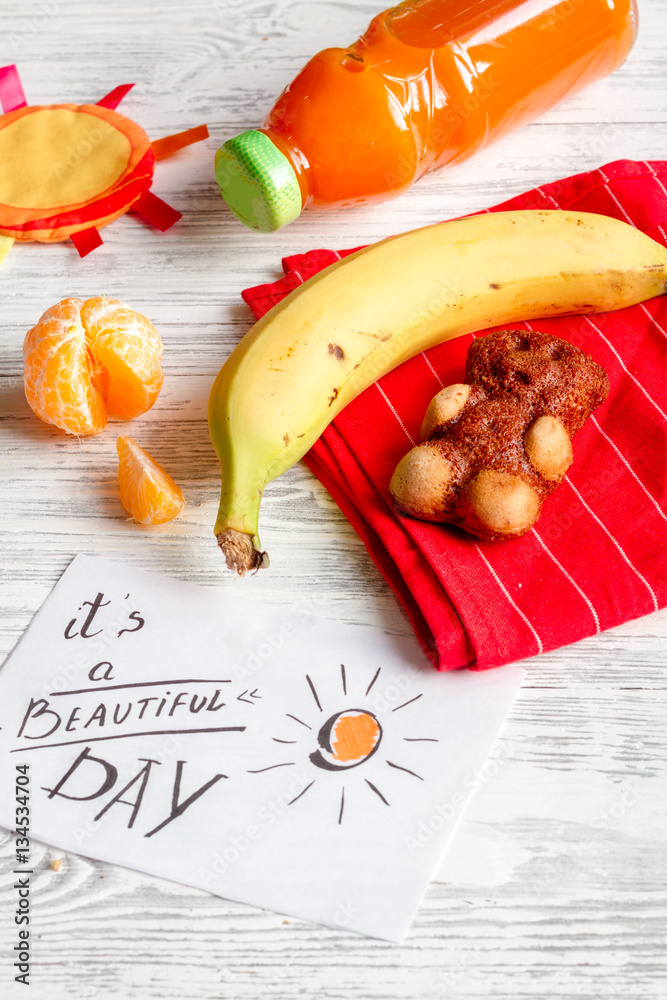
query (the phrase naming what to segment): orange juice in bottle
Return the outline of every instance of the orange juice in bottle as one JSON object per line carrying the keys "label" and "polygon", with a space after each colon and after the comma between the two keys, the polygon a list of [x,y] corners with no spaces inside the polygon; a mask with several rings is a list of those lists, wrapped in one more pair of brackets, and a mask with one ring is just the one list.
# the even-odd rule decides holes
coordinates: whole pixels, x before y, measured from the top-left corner
{"label": "orange juice in bottle", "polygon": [[304,207],[340,207],[372,203],[400,195],[428,170],[462,160],[499,136],[533,120],[561,100],[613,71],[625,60],[637,32],[636,0],[409,0],[376,16],[364,34],[349,48],[327,48],[312,58],[280,96],[260,129],[249,130],[227,141],[216,154],[216,175],[224,199],[242,222],[259,231],[270,232],[296,219]]}

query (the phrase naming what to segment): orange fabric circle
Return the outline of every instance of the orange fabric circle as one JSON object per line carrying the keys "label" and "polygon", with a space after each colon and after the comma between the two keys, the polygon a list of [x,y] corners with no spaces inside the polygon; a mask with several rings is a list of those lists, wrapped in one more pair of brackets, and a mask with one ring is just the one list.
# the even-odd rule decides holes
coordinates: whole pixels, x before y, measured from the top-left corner
{"label": "orange fabric circle", "polygon": [[141,127],[116,111],[97,105],[76,105],[64,104],[21,108],[0,117],[0,159],[3,163],[3,175],[0,181],[0,234],[26,241],[57,242],[90,227],[101,228],[128,210],[152,182],[155,158],[149,138]]}

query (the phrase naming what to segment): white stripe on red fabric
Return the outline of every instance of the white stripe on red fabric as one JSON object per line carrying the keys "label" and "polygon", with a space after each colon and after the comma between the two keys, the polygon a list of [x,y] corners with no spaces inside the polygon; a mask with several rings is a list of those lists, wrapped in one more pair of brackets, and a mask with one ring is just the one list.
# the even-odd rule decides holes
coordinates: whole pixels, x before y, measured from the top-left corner
{"label": "white stripe on red fabric", "polygon": [[599,169],[599,175],[603,178],[606,189],[614,201],[625,217],[629,224],[636,228],[634,223],[625,209],[609,185],[609,181],[602,169]]}
{"label": "white stripe on red fabric", "polygon": [[502,582],[491,564],[477,544],[475,544],[475,548],[508,601],[530,630],[535,638],[539,653],[543,653],[543,645],[540,637],[533,625],[522,610],[518,606],[507,589]]}
{"label": "white stripe on red fabric", "polygon": [[431,372],[437,381],[441,389],[445,388],[444,384],[437,373],[426,354],[423,351],[421,355],[424,360],[429,368]]}
{"label": "white stripe on red fabric", "polygon": [[[658,603],[653,590],[650,585],[632,563],[618,542],[596,514],[592,510],[568,477],[564,478],[584,507],[600,526],[614,544],[625,561],[649,591],[655,610],[658,611]],[[667,417],[634,375],[630,373],[620,356],[613,346],[588,316],[582,317],[591,325],[614,353],[622,368],[666,420]],[[634,225],[625,210],[609,187],[609,183],[603,171],[599,170],[607,189],[612,197],[628,220],[630,224]]]}
{"label": "white stripe on red fabric", "polygon": [[[521,609],[517,605],[501,581],[491,565],[477,545],[475,545],[475,549],[486,565],[503,593],[511,605],[530,629],[536,641],[538,652],[543,653],[543,645],[539,635],[532,624]],[[376,387],[389,407],[406,436],[414,447],[415,443],[408,431],[398,412],[382,388],[379,383],[375,383]]]}
{"label": "white stripe on red fabric", "polygon": [[[604,180],[606,188],[631,225],[636,228],[635,224],[610,187],[609,182],[602,170],[598,171]],[[651,321],[666,338],[667,332],[663,328],[651,314],[645,304],[641,301],[640,307]],[[655,172],[647,161],[641,161],[646,165],[667,197],[667,190]],[[658,228],[667,242],[667,236],[662,228],[659,225]]]}
{"label": "white stripe on red fabric", "polygon": [[656,596],[652,588],[648,582],[631,561],[620,544],[586,502],[567,475],[564,480],[569,485],[584,507],[597,523],[615,546],[626,563],[644,585],[648,591],[651,597],[655,611],[659,610]]}
{"label": "white stripe on red fabric", "polygon": [[599,619],[594,606],[589,598],[547,546],[535,528],[531,530],[544,550],[586,603],[590,611],[596,626],[596,634],[601,631]]}
{"label": "white stripe on red fabric", "polygon": [[[539,542],[555,564],[561,571],[587,604],[593,616],[596,626],[596,632],[600,632],[600,627],[598,615],[591,601],[546,545],[535,529],[532,529]],[[533,332],[533,326],[527,321],[523,321],[525,326]]]}
{"label": "white stripe on red fabric", "polygon": [[[539,653],[543,652],[543,646],[540,637],[533,626],[524,613],[517,605],[499,578],[495,571],[478,546],[474,545],[476,550],[488,568],[503,593],[511,605],[528,626],[535,638]],[[382,388],[379,383],[375,383],[376,387],[389,407],[406,436],[414,447],[415,443],[396,409]]]}
{"label": "white stripe on red fabric", "polygon": [[537,187],[536,189],[543,197],[552,201],[556,208],[561,209],[557,202],[550,193],[546,193],[541,187]]}
{"label": "white stripe on red fabric", "polygon": [[663,511],[659,504],[641,480],[628,461],[611,438],[605,432],[600,425],[595,417],[591,415],[591,421],[597,428],[600,433],[613,449],[621,460],[640,487],[654,506],[663,520],[667,521],[667,516]]}
{"label": "white stripe on red fabric", "polygon": [[[664,184],[648,161],[641,161],[646,165],[659,186],[667,198],[667,189]],[[667,245],[667,234],[662,226],[658,225],[657,228],[662,235]]]}
{"label": "white stripe on red fabric", "polygon": [[658,322],[654,316],[653,317],[644,302],[640,302],[639,305],[644,312],[647,316],[652,324],[659,330],[661,334],[667,338],[667,332]]}
{"label": "white stripe on red fabric", "polygon": [[662,189],[667,198],[667,189],[663,183],[660,179],[651,165],[648,161],[642,161],[644,165],[648,168],[650,172],[653,176],[658,184]]}
{"label": "white stripe on red fabric", "polygon": [[665,420],[667,420],[667,416],[636,377],[628,369],[618,352],[597,326],[588,316],[582,317],[588,322],[604,341],[616,357],[619,363],[628,377],[632,380]]}
{"label": "white stripe on red fabric", "polygon": [[375,385],[387,404],[412,446],[415,447],[415,442],[407,429],[398,412],[382,388],[376,381]]}

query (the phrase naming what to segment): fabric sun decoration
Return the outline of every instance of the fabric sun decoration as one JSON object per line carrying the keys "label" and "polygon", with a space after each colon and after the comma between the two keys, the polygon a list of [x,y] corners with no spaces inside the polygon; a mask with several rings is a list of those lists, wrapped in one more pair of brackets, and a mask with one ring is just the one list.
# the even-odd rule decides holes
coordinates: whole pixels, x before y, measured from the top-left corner
{"label": "fabric sun decoration", "polygon": [[0,148],[0,262],[15,241],[59,242],[71,238],[81,258],[103,243],[98,230],[130,210],[164,232],[182,216],[150,191],[156,161],[209,136],[206,124],[152,142],[142,128],[114,110],[134,84],[120,85],[95,104],[28,106],[15,65],[0,68]]}

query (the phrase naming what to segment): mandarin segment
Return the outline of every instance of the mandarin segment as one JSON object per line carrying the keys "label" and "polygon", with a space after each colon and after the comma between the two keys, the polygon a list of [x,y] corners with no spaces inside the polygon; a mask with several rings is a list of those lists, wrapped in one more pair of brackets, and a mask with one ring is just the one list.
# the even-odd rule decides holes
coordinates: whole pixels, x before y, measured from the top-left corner
{"label": "mandarin segment", "polygon": [[184,498],[181,490],[163,468],[130,436],[119,436],[116,445],[119,458],[119,469],[118,473],[121,501],[126,511],[141,524],[149,525],[160,524],[170,521],[180,513],[184,505]]}
{"label": "mandarin segment", "polygon": [[155,327],[143,316],[114,299],[98,296],[84,301],[73,298],[63,300],[44,313],[35,327],[27,333],[24,344],[24,383],[28,402],[38,416],[71,434],[96,434],[104,428],[108,415],[122,419],[131,419],[147,411],[157,399],[163,380],[161,367],[162,341]]}
{"label": "mandarin segment", "polygon": [[43,340],[52,335],[57,335],[62,323],[81,324],[79,315],[83,300],[76,298],[67,298],[57,303],[44,312],[35,326],[26,335],[23,351],[24,358]]}
{"label": "mandarin segment", "polygon": [[96,434],[106,426],[106,409],[103,398],[93,384],[92,377],[93,367],[79,315],[80,299],[66,299],[44,313],[37,325],[27,334],[24,345],[24,384],[27,401],[38,417],[72,434],[85,435]]}
{"label": "mandarin segment", "polygon": [[159,333],[146,317],[128,308],[118,301],[101,296],[85,301],[81,312],[82,320],[87,332],[91,349],[100,366],[108,373],[108,385],[106,403],[109,415],[125,420],[133,418],[147,411],[155,403],[163,382],[163,374],[161,369],[162,343]]}
{"label": "mandarin segment", "polygon": [[81,307],[81,320],[90,337],[94,339],[106,332],[138,331],[145,346],[159,361],[162,356],[163,346],[161,338],[157,330],[147,318],[119,301],[105,296],[98,296],[86,300]]}
{"label": "mandarin segment", "polygon": [[116,310],[126,308],[120,300],[105,296],[96,296],[86,299],[81,305],[81,319],[84,326],[89,329],[104,321],[110,315]]}

